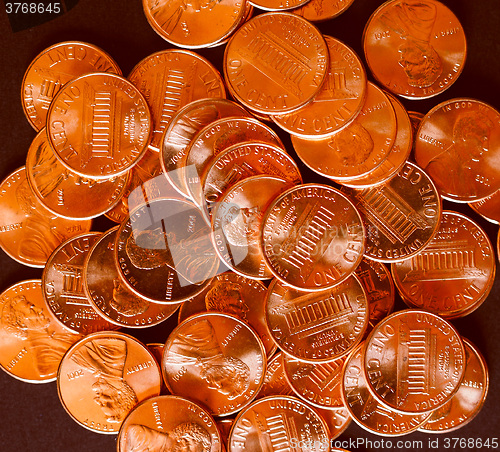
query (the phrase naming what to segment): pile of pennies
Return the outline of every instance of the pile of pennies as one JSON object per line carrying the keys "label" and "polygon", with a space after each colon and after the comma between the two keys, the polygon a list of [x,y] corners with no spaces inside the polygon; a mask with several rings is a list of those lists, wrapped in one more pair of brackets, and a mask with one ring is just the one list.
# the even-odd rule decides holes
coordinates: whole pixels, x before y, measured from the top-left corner
{"label": "pile of pennies", "polygon": [[[463,97],[440,102],[425,115],[407,111],[399,99],[426,99],[444,91],[459,77],[466,59],[464,30],[452,11],[436,0],[389,0],[372,13],[362,37],[367,69],[353,49],[334,37],[321,34],[314,23],[336,17],[353,3],[291,0],[164,2],[143,0],[144,13],[152,28],[172,46],[140,61],[126,79],[108,53],[85,42],[60,42],[40,53],[26,71],[22,93],[23,109],[37,134],[27,154],[26,163],[0,183],[0,248],[18,262],[43,269],[42,278],[18,282],[0,294],[0,366],[21,381],[38,382],[56,381],[61,404],[77,423],[97,433],[117,434],[117,451],[329,451],[352,420],[373,434],[396,436],[416,431],[450,432],[468,423],[481,409],[488,391],[488,368],[477,346],[459,334],[450,321],[470,314],[486,300],[495,281],[496,251],[482,227],[462,213],[442,208],[442,199],[466,204],[489,221],[499,222],[500,174],[500,113],[482,101]],[[177,315],[179,324],[155,344],[144,344],[119,328],[149,328]],[[225,45],[222,73],[195,49]],[[112,226],[101,232],[92,230],[92,220],[104,215]],[[409,308],[393,312],[396,292]],[[292,148],[284,146],[283,134],[290,135]]]}

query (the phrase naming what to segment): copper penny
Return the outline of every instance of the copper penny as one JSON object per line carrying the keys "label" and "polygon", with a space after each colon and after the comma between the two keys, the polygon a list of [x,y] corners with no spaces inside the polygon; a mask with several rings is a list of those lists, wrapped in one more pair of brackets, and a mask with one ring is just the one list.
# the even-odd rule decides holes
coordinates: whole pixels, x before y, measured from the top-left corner
{"label": "copper penny", "polygon": [[41,204],[29,185],[26,174],[25,166],[16,170],[4,179],[0,184],[0,246],[6,254],[18,262],[33,267],[43,267],[51,253],[62,243],[73,236],[89,231],[91,226],[91,220],[71,220],[62,218],[49,211]]}
{"label": "copper penny", "polygon": [[225,98],[225,92],[224,83],[219,73],[209,61],[201,56],[191,51],[175,49],[168,49],[150,55],[142,60],[134,67],[127,79],[134,84],[145,97],[151,112],[153,128],[151,141],[149,145],[151,149],[159,151],[163,134],[172,119],[181,108],[194,100],[205,98]]}
{"label": "copper penny", "polygon": [[377,81],[395,94],[411,99],[424,99],[440,94],[454,83],[462,71],[465,63],[467,48],[463,27],[452,11],[445,5],[435,0],[418,1],[414,0],[406,1],[392,0],[386,2],[373,13],[366,25],[363,36],[363,46],[368,65]]}
{"label": "copper penny", "polygon": [[328,48],[324,39],[318,29],[301,17],[290,13],[280,12],[273,12],[256,16],[239,28],[226,46],[223,65],[226,83],[233,97],[249,108],[265,114],[278,114],[290,112],[308,103],[319,91],[328,72]]}
{"label": "copper penny", "polygon": [[458,202],[476,201],[491,195],[500,188],[500,167],[498,163],[500,156],[500,112],[487,104],[473,99],[459,98],[443,102],[431,109],[421,122],[415,141],[415,159],[418,165],[424,169],[433,180],[443,198]]}
{"label": "copper penny", "polygon": [[211,242],[211,228],[206,222],[200,210],[190,202],[171,198],[160,198],[138,207],[130,213],[129,218],[120,225],[115,244],[115,259],[118,264],[119,274],[130,290],[149,301],[170,304],[185,300],[199,293],[215,274],[219,261]]}
{"label": "copper penny", "polygon": [[351,351],[362,339],[368,324],[368,304],[363,287],[356,276],[352,275],[348,279],[332,288],[321,292],[305,293],[294,289],[276,280],[272,281],[268,289],[268,296],[266,312],[268,326],[272,336],[280,348],[288,355],[305,362],[314,363],[329,362],[341,357]]}
{"label": "copper penny", "polygon": [[369,309],[369,327],[370,331],[374,326],[393,311],[395,302],[395,292],[393,279],[389,270],[384,264],[367,258],[363,258],[356,270],[356,274],[360,281],[365,291],[367,297]]}
{"label": "copper penny", "polygon": [[203,407],[186,398],[170,395],[149,398],[137,405],[129,414],[121,426],[117,441],[117,452],[154,451],[180,451],[221,452],[221,439],[216,423],[208,411]]}
{"label": "copper penny", "polygon": [[398,413],[391,410],[373,397],[368,388],[366,379],[363,372],[363,351],[364,343],[361,343],[348,358],[345,364],[342,385],[342,394],[346,405],[355,422],[368,431],[384,436],[397,436],[406,434],[414,431],[425,423],[431,413],[417,414],[408,414]]}
{"label": "copper penny", "polygon": [[49,144],[45,127],[37,135],[30,146],[27,156],[26,165],[28,180],[33,191],[43,205],[49,210],[58,216],[70,219],[90,219],[101,215],[118,204],[126,189],[129,178],[128,174],[107,179],[93,179],[81,176],[69,170],[58,160]]}
{"label": "copper penny", "polygon": [[166,176],[178,192],[189,198],[189,194],[186,184],[184,173],[184,168],[187,156],[186,152],[192,140],[201,129],[213,122],[224,117],[233,116],[242,116],[249,115],[245,109],[232,101],[224,99],[204,99],[194,101],[181,108],[176,115],[172,118],[163,135],[160,153],[160,162]]}
{"label": "copper penny", "polygon": [[222,262],[237,273],[255,279],[270,279],[273,275],[264,258],[260,237],[263,221],[264,213],[269,205],[282,193],[292,186],[290,182],[275,176],[259,175],[244,179],[228,189],[218,202],[212,214],[212,224],[214,247]]}
{"label": "copper penny", "polygon": [[474,344],[465,338],[462,338],[464,343],[466,355],[466,361],[465,374],[458,390],[448,403],[439,409],[435,410],[427,422],[419,429],[428,433],[439,433],[450,432],[462,427],[471,421],[483,407],[488,392],[489,384],[489,377],[488,368],[485,359]]}
{"label": "copper penny", "polygon": [[[165,343],[147,343],[146,345],[148,349],[153,355],[160,369],[161,369],[161,362],[163,357],[164,347]],[[164,382],[163,377],[162,378],[161,387],[160,391],[160,395],[168,395],[170,394]]]}
{"label": "copper penny", "polygon": [[141,401],[159,395],[161,380],[161,373],[155,359],[146,346],[131,336],[117,332],[104,331],[90,334],[72,346],[65,355],[59,368],[57,380],[58,395],[63,406],[70,416],[80,425],[96,433],[116,434],[128,413]]}
{"label": "copper penny", "polygon": [[432,239],[438,229],[442,210],[440,197],[432,181],[426,173],[413,163],[407,162],[395,177],[383,184],[362,189],[343,189],[361,213],[367,229],[365,254],[367,258],[383,262],[401,261],[413,256],[422,250]]}
{"label": "copper penny", "polygon": [[336,17],[343,13],[355,0],[340,0],[336,1],[314,0],[310,0],[302,6],[290,11],[293,13],[299,15],[312,22],[319,22],[331,19]]}
{"label": "copper penny", "polygon": [[262,341],[269,358],[277,348],[269,333],[265,319],[265,306],[267,287],[261,282],[229,271],[224,273],[216,275],[203,291],[191,299],[184,301],[180,307],[178,319],[179,324],[192,315],[208,311],[222,312],[233,315],[244,321],[253,328]]}
{"label": "copper penny", "polygon": [[186,187],[190,196],[197,205],[203,205],[203,194],[200,177],[203,172],[210,163],[210,161],[220,153],[233,145],[250,141],[259,141],[272,144],[282,148],[284,147],[279,137],[273,129],[258,120],[253,118],[235,117],[230,117],[226,118],[222,118],[209,124],[198,132],[198,133],[192,140],[190,145],[187,150],[185,174]]}
{"label": "copper penny", "polygon": [[284,367],[284,354],[282,351],[278,351],[273,357],[268,360],[264,376],[264,380],[261,388],[256,398],[260,398],[275,395],[289,395],[293,394],[293,390],[290,385],[286,377]]}
{"label": "copper penny", "polygon": [[291,113],[283,115],[272,115],[272,120],[285,131],[303,138],[319,138],[331,135],[351,123],[361,110],[364,104],[367,88],[367,82],[366,73],[363,64],[357,54],[348,46],[338,39],[325,35],[324,38],[328,46],[329,58],[329,66],[327,75],[320,90],[310,103]]}
{"label": "copper penny", "polygon": [[366,98],[360,113],[352,123],[327,138],[311,140],[292,135],[291,137],[293,146],[299,158],[310,168],[319,174],[339,182],[352,180],[366,175],[382,164],[389,154],[396,138],[397,127],[395,111],[390,101],[383,91],[370,82],[368,85]]}
{"label": "copper penny", "polygon": [[295,358],[285,355],[284,362],[285,375],[295,394],[304,401],[318,408],[329,409],[344,407],[341,395],[341,382],[346,356],[324,363],[317,363],[313,364],[301,361]]}
{"label": "copper penny", "polygon": [[118,328],[100,316],[93,307],[84,290],[84,262],[90,250],[102,234],[98,232],[89,232],[72,238],[62,243],[50,256],[44,269],[42,276],[43,293],[45,301],[57,320],[64,326],[73,332],[85,334],[108,329],[114,330]]}
{"label": "copper penny", "polygon": [[[163,376],[168,387],[173,394],[188,397],[203,404],[213,415],[224,416],[237,412],[247,405],[254,399],[262,384],[266,362],[265,350],[258,336],[246,323],[231,315],[212,312],[206,312],[190,317],[174,329],[167,339],[162,364]],[[197,388],[195,393],[192,388]]]}
{"label": "copper penny", "polygon": [[248,0],[251,4],[260,9],[270,11],[280,11],[292,9],[299,7],[308,2],[308,0],[252,0]]}
{"label": "copper penny", "polygon": [[[352,418],[343,401],[342,406],[329,409],[316,408],[317,412],[327,425],[329,431],[330,445],[332,445],[334,440],[342,434],[349,426],[351,424]],[[343,450],[343,449],[330,447],[329,452],[335,452]]]}
{"label": "copper penny", "polygon": [[387,181],[396,175],[401,169],[409,158],[413,145],[413,134],[411,121],[402,103],[389,93],[385,93],[390,100],[396,114],[397,129],[395,141],[386,158],[382,161],[381,165],[377,167],[364,176],[357,179],[342,182],[344,185],[356,188],[370,186],[382,183]]}
{"label": "copper penny", "polygon": [[155,32],[169,43],[186,48],[199,48],[212,46],[220,43],[235,30],[240,23],[246,12],[246,2],[239,0],[206,0],[183,2],[167,0],[142,0],[143,8],[147,20]]}
{"label": "copper penny", "polygon": [[152,326],[162,322],[171,316],[178,308],[180,304],[164,304],[152,303],[131,291],[123,282],[119,276],[114,253],[114,246],[118,225],[103,234],[94,244],[88,253],[85,261],[83,271],[84,290],[95,311],[108,321],[116,325],[133,328],[142,328]]}
{"label": "copper penny", "polygon": [[487,235],[482,228],[465,215],[450,211],[444,211],[436,235],[426,247],[412,258],[392,264],[392,271],[396,286],[404,301],[411,307],[427,310],[446,318],[457,318],[468,314],[479,307],[491,291],[495,277],[496,261],[494,249]]}
{"label": "copper penny", "polygon": [[271,396],[259,399],[240,412],[235,421],[228,442],[228,452],[234,452],[244,450],[255,452],[276,451],[294,445],[297,450],[307,450],[311,452],[321,452],[329,450],[329,433],[325,421],[318,415],[316,411],[304,402],[295,397],[289,396]]}
{"label": "copper penny", "polygon": [[137,163],[147,150],[151,132],[151,115],[146,101],[138,89],[131,83],[118,75],[103,73],[90,73],[72,80],[65,85],[55,96],[47,114],[47,132],[50,144],[61,163],[74,172],[82,176],[99,179],[107,179],[124,173]]}
{"label": "copper penny", "polygon": [[77,77],[92,72],[107,72],[121,75],[121,70],[113,59],[105,52],[95,45],[83,42],[72,41],[56,43],[47,48],[34,58],[24,75],[21,94],[23,109],[28,120],[34,129],[38,131],[45,127],[47,112],[54,97],[64,84]]}
{"label": "copper penny", "polygon": [[359,213],[345,195],[330,186],[315,184],[306,184],[291,188],[276,199],[266,211],[263,222],[262,240],[265,259],[273,274],[287,284],[299,290],[318,291],[335,286],[352,274],[362,258],[364,249],[364,227]]}
{"label": "copper penny", "polygon": [[270,143],[258,142],[245,142],[231,146],[214,157],[201,175],[201,183],[203,190],[203,197],[209,208],[212,204],[217,202],[226,190],[244,178],[261,174],[273,175],[289,181],[294,184],[302,184],[302,178],[294,159],[281,148]]}
{"label": "copper penny", "polygon": [[500,189],[489,196],[478,201],[468,203],[471,208],[478,214],[482,216],[486,220],[496,224],[500,224]]}
{"label": "copper penny", "polygon": [[465,351],[461,337],[451,324],[437,315],[419,310],[403,310],[390,315],[376,325],[366,340],[363,369],[368,387],[375,397],[392,410],[408,414],[421,414],[428,413],[443,406],[459,388],[465,369]]}
{"label": "copper penny", "polygon": [[57,322],[43,300],[41,280],[25,280],[12,285],[0,294],[0,367],[10,375],[20,380],[33,383],[42,383],[55,380],[57,376],[57,371],[62,358],[66,351],[83,336],[71,333]]}

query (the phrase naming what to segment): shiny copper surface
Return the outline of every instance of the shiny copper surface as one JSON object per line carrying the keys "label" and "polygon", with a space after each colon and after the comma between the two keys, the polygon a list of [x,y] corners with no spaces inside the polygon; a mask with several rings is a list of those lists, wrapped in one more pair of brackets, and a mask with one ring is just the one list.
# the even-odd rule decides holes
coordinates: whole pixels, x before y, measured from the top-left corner
{"label": "shiny copper surface", "polygon": [[280,0],[248,0],[252,5],[260,9],[270,11],[279,11],[288,10],[299,7],[307,2],[309,0],[288,0],[284,1]]}
{"label": "shiny copper surface", "polygon": [[282,351],[278,351],[273,357],[268,360],[263,383],[257,397],[260,398],[268,396],[287,395],[292,395],[293,391],[286,377],[284,369],[284,354]]}
{"label": "shiny copper surface", "polygon": [[337,1],[315,0],[310,0],[302,6],[291,11],[293,13],[299,15],[312,22],[318,22],[328,20],[336,17],[343,13],[355,0],[341,0]]}
{"label": "shiny copper surface", "polygon": [[497,190],[491,195],[478,201],[468,203],[471,208],[485,219],[491,222],[496,224],[500,224],[500,190]]}

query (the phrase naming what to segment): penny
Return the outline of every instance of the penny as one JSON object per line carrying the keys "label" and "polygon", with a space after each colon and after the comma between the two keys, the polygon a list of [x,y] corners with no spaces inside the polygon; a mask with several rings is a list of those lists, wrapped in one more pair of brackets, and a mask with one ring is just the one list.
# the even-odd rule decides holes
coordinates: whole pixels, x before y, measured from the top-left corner
{"label": "penny", "polygon": [[248,0],[252,5],[260,9],[270,11],[279,11],[293,9],[299,7],[308,2],[308,0],[288,0],[284,1],[280,0]]}
{"label": "penny", "polygon": [[467,202],[476,201],[491,195],[500,188],[500,168],[497,163],[500,156],[500,143],[498,135],[500,128],[500,112],[483,102],[466,98],[454,98],[441,103],[430,110],[421,122],[415,141],[415,159],[418,165],[426,171],[434,182],[443,198],[458,202]]}
{"label": "penny", "polygon": [[367,63],[377,81],[397,95],[411,99],[423,99],[438,95],[448,88],[455,82],[462,71],[466,60],[467,46],[463,28],[456,16],[446,5],[434,0],[429,0],[424,2],[392,0],[386,2],[375,11],[367,22],[363,35],[363,46]]}
{"label": "penny", "polygon": [[169,43],[182,47],[190,49],[214,46],[224,41],[237,27],[246,13],[246,2],[237,0],[203,0],[195,2],[180,2],[168,0],[143,0],[142,4],[147,21],[156,33]]}
{"label": "penny", "polygon": [[500,189],[489,196],[478,201],[470,202],[468,203],[471,208],[482,217],[488,221],[496,224],[500,224]]}
{"label": "penny", "polygon": [[366,379],[363,372],[363,351],[364,343],[361,343],[348,358],[345,365],[342,383],[342,395],[347,408],[355,422],[366,430],[384,436],[397,436],[406,434],[416,430],[426,422],[431,413],[413,414],[405,414],[396,412],[383,405],[380,401],[373,397],[368,388]]}
{"label": "penny", "polygon": [[343,192],[347,194],[361,214],[367,230],[365,256],[370,259],[383,262],[401,261],[418,254],[433,238],[439,226],[442,206],[439,194],[434,184],[427,174],[412,162],[406,162],[396,176],[381,185],[360,189],[342,188]]}
{"label": "penny", "polygon": [[201,175],[200,180],[203,191],[203,198],[211,211],[211,205],[217,202],[226,190],[238,182],[247,177],[264,174],[273,175],[289,181],[294,184],[302,184],[302,178],[296,163],[291,156],[281,148],[268,143],[258,142],[246,142],[233,145],[221,152],[211,160]]}
{"label": "penny", "polygon": [[310,168],[317,173],[341,183],[367,175],[382,164],[389,154],[396,138],[397,127],[395,111],[389,99],[382,90],[370,82],[367,89],[366,98],[361,111],[353,122],[327,138],[319,139],[307,139],[292,135],[291,137],[293,146],[299,158]]}
{"label": "penny", "polygon": [[342,182],[344,185],[357,188],[379,184],[387,181],[396,175],[401,169],[409,158],[413,145],[413,137],[411,121],[402,103],[389,93],[385,93],[391,102],[396,114],[396,118],[397,128],[395,141],[386,158],[382,161],[381,165],[377,167],[364,176],[356,179]]}
{"label": "penny", "polygon": [[273,357],[268,360],[265,372],[263,383],[256,398],[260,398],[268,396],[287,395],[292,395],[293,391],[286,377],[284,367],[284,354],[282,351],[278,351]]}
{"label": "penny", "polygon": [[38,200],[50,211],[59,216],[70,219],[88,219],[98,217],[115,206],[123,195],[129,178],[128,174],[107,179],[98,180],[80,176],[68,169],[59,162],[49,144],[45,128],[43,128],[34,139],[28,151],[26,163],[26,169],[29,183]]}
{"label": "penny", "polygon": [[[352,418],[349,412],[344,403],[342,403],[342,406],[329,409],[316,408],[317,412],[327,425],[329,431],[330,445],[333,445],[332,441],[339,437],[349,426],[351,424]],[[332,452],[344,450],[330,447],[329,451]]]}
{"label": "penny", "polygon": [[284,147],[279,137],[273,129],[254,118],[234,117],[222,118],[209,124],[198,132],[198,133],[192,140],[190,145],[186,151],[186,163],[185,174],[186,186],[190,196],[197,205],[203,205],[203,195],[200,176],[210,163],[211,160],[223,151],[236,144],[251,141],[259,141],[275,145],[284,149]]}
{"label": "penny", "polygon": [[295,111],[284,115],[272,115],[272,120],[285,131],[303,138],[319,138],[331,135],[351,123],[359,113],[365,101],[367,86],[366,73],[363,64],[357,54],[351,48],[341,41],[330,36],[323,35],[328,47],[329,57],[329,66],[327,75],[320,90],[311,102]]}
{"label": "penny", "polygon": [[[164,347],[165,343],[148,343],[146,345],[148,349],[153,355],[160,369],[161,369],[161,363],[163,355]],[[170,394],[164,382],[162,377],[161,387],[160,391],[160,395],[166,395]]]}
{"label": "penny", "polygon": [[369,317],[368,328],[370,330],[379,322],[393,311],[395,302],[395,294],[394,283],[390,272],[384,264],[367,258],[363,258],[355,272],[361,283],[365,291],[367,297],[369,309]]}
{"label": "penny", "polygon": [[104,73],[90,73],[72,80],[63,86],[53,99],[47,115],[47,132],[50,144],[60,162],[69,169],[82,176],[98,179],[105,179],[123,174],[139,161],[146,151],[150,139],[151,129],[151,115],[145,99],[136,87],[124,78],[117,75]]}
{"label": "penny", "polygon": [[194,100],[205,98],[225,98],[225,92],[224,83],[219,73],[209,61],[201,56],[191,51],[176,49],[167,49],[150,55],[139,62],[132,70],[127,79],[134,84],[144,96],[150,109],[152,120],[152,136],[149,147],[156,151],[160,150],[162,135],[172,119],[180,109]]}
{"label": "penny", "polygon": [[220,199],[212,213],[212,224],[214,247],[220,259],[230,268],[237,273],[250,278],[259,279],[270,279],[273,275],[264,258],[260,237],[263,221],[264,213],[269,205],[281,194],[294,185],[290,182],[278,177],[266,175],[250,176],[242,180],[227,190]]}
{"label": "penny", "polygon": [[231,315],[212,312],[206,312],[190,317],[172,331],[166,341],[162,365],[163,376],[168,387],[173,394],[188,397],[202,404],[215,416],[224,416],[237,412],[247,405],[255,398],[262,384],[266,362],[265,350],[256,333],[244,322]]}
{"label": "penny", "polygon": [[192,315],[208,311],[222,312],[233,315],[244,321],[253,328],[262,341],[268,357],[272,355],[276,349],[276,345],[270,336],[265,319],[265,304],[267,287],[261,282],[229,271],[215,276],[202,292],[190,299],[183,302],[180,307],[178,319],[179,324]]}
{"label": "penny", "polygon": [[90,250],[102,234],[98,232],[89,232],[71,238],[64,242],[52,253],[47,262],[42,275],[43,296],[49,308],[59,322],[72,332],[86,334],[109,329],[114,330],[118,328],[100,316],[93,307],[84,290],[84,264]]}
{"label": "penny", "polygon": [[466,366],[463,379],[458,390],[448,403],[439,409],[435,410],[427,422],[419,429],[428,433],[439,433],[450,432],[462,427],[471,421],[483,407],[488,392],[489,384],[489,377],[488,368],[485,360],[475,345],[465,338],[462,338],[464,342],[466,357]]}
{"label": "penny", "polygon": [[289,396],[271,396],[259,399],[240,412],[235,421],[228,442],[228,452],[234,452],[242,450],[250,450],[254,452],[262,452],[270,450],[277,451],[285,445],[295,444],[297,449],[301,449],[316,452],[324,451],[329,449],[329,432],[325,421],[318,415],[316,411],[304,402],[295,397]]}
{"label": "penny", "polygon": [[321,292],[305,293],[294,289],[276,280],[272,281],[268,289],[268,296],[266,312],[268,326],[271,334],[277,344],[286,354],[304,362],[315,363],[330,362],[347,354],[361,341],[368,324],[368,304],[363,287],[356,276],[352,275],[348,279],[332,288]]}
{"label": "penny", "polygon": [[278,197],[267,209],[263,220],[262,239],[264,256],[269,267],[276,277],[298,290],[319,291],[335,286],[352,274],[362,258],[364,247],[364,227],[359,213],[345,195],[330,186],[317,184],[306,184],[293,187]]}
{"label": "penny", "polygon": [[57,379],[58,395],[63,406],[72,419],[82,426],[96,433],[109,434],[117,434],[127,415],[136,405],[146,399],[159,395],[161,380],[160,370],[154,358],[145,345],[131,336],[117,332],[105,331],[89,334],[71,347],[65,355],[59,368]]}
{"label": "penny", "polygon": [[171,120],[164,133],[160,150],[160,161],[163,171],[167,178],[178,192],[187,197],[189,197],[184,174],[184,168],[187,156],[186,152],[192,140],[200,130],[209,124],[224,117],[231,116],[242,116],[249,115],[245,109],[232,101],[224,99],[204,99],[194,101],[181,108],[178,112]]}
{"label": "penny", "polygon": [[343,403],[341,395],[341,380],[346,356],[341,357],[330,362],[313,364],[304,362],[284,354],[284,363],[285,375],[295,394],[304,401],[318,408],[328,409],[343,408]]}
{"label": "penny", "polygon": [[0,367],[10,375],[22,381],[33,383],[42,383],[56,380],[57,371],[62,358],[68,348],[80,339],[81,335],[71,333],[57,322],[45,304],[43,297],[41,280],[22,280],[4,290],[0,295]]}
{"label": "penny", "polygon": [[404,301],[411,307],[427,310],[448,319],[460,317],[468,314],[479,307],[491,291],[495,277],[496,261],[494,249],[487,235],[480,226],[463,214],[451,211],[444,211],[442,215],[440,225],[435,236],[427,246],[412,258],[392,264],[392,272],[396,286]]}
{"label": "penny", "polygon": [[77,77],[92,72],[107,72],[121,75],[121,70],[113,59],[104,51],[95,45],[83,42],[73,41],[56,43],[49,47],[36,56],[24,74],[21,93],[23,110],[28,120],[34,129],[38,131],[45,127],[47,112],[54,97],[64,84]]}
{"label": "penny", "polygon": [[27,179],[25,167],[21,167],[6,177],[0,184],[0,247],[11,258],[25,265],[33,267],[43,267],[51,254],[61,243],[74,236],[89,231],[92,224],[91,220],[71,220],[60,217],[47,210],[39,201],[30,187]]}
{"label": "penny", "polygon": [[118,225],[104,233],[94,244],[88,253],[84,263],[83,270],[84,291],[96,312],[108,321],[116,325],[132,328],[142,328],[156,325],[166,320],[179,308],[179,304],[164,304],[152,303],[134,293],[124,284],[119,276],[114,253],[114,246]]}
{"label": "penny", "polygon": [[336,17],[343,13],[355,0],[342,0],[333,2],[322,0],[310,0],[306,3],[290,12],[299,15],[312,22],[318,22],[328,20]]}
{"label": "penny", "polygon": [[190,202],[171,198],[159,198],[138,207],[130,213],[129,218],[121,224],[117,234],[115,246],[115,260],[118,264],[120,278],[132,292],[152,302],[170,304],[185,300],[199,293],[215,274],[219,261],[211,242],[211,228],[206,222],[200,210]]}
{"label": "penny", "polygon": [[390,315],[376,325],[366,340],[363,370],[369,389],[378,400],[392,410],[407,414],[419,414],[430,413],[447,403],[459,388],[465,369],[465,351],[461,337],[451,324],[437,315],[419,310],[403,310]]}
{"label": "penny", "polygon": [[117,452],[131,452],[143,450],[159,451],[182,450],[190,451],[221,452],[221,438],[215,421],[206,409],[200,405],[182,397],[169,395],[150,398],[140,403],[132,410],[122,424],[117,440]]}
{"label": "penny", "polygon": [[319,91],[328,72],[328,46],[317,28],[302,17],[283,12],[273,12],[255,16],[239,28],[228,43],[225,50],[223,68],[228,88],[233,97],[252,110],[267,114],[278,114],[290,112],[308,103]]}

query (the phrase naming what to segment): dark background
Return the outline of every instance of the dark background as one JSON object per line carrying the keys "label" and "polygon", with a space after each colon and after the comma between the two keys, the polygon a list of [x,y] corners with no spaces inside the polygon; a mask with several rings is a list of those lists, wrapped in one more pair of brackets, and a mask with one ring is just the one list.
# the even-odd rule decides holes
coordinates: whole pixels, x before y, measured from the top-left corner
{"label": "dark background", "polygon": [[[95,0],[68,0],[61,2],[62,13],[57,16],[45,15],[38,17],[9,17],[0,2],[0,180],[24,164],[27,152],[35,133],[24,116],[20,97],[23,74],[35,56],[49,46],[60,41],[79,40],[95,44],[109,53],[117,62],[126,76],[139,61],[154,52],[171,47],[154,32],[145,19],[141,1]],[[55,382],[43,384],[23,383],[0,370],[0,452],[24,452],[53,450],[66,452],[115,451],[116,445],[115,436],[94,433],[76,424],[64,410],[59,401]],[[463,72],[451,88],[434,98],[418,101],[402,100],[407,109],[425,113],[440,102],[457,97],[477,98],[500,110],[500,2],[496,0],[445,0],[445,4],[456,14],[465,29],[468,45],[467,61]],[[464,318],[453,321],[460,333],[476,344],[486,358],[490,372],[490,390],[484,408],[470,424],[448,435],[432,435],[417,432],[400,438],[388,438],[395,445],[397,440],[422,440],[424,447],[416,450],[437,450],[428,446],[430,440],[439,439],[439,450],[444,450],[444,438],[499,438],[500,375],[500,279],[498,275],[492,292],[480,308]],[[379,0],[355,0],[350,8],[339,17],[317,25],[321,31],[346,42],[363,58],[361,39],[364,26],[372,12],[383,2]],[[18,264],[0,250],[0,292],[21,280],[41,277],[42,271]],[[155,327],[141,330],[123,330],[146,342],[164,342],[175,323],[175,318]],[[444,208],[463,212],[480,224],[496,245],[498,226],[483,220],[466,205],[444,202]],[[362,447],[350,450],[378,450],[376,442],[384,438],[366,432],[353,423],[339,439],[360,438],[373,441],[372,447]],[[196,50],[221,70],[223,47]],[[329,183],[300,165],[304,181]],[[100,217],[94,221],[94,230],[105,230],[114,224]],[[279,132],[288,149],[293,153],[288,135]],[[396,310],[406,307],[397,299]]]}

